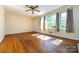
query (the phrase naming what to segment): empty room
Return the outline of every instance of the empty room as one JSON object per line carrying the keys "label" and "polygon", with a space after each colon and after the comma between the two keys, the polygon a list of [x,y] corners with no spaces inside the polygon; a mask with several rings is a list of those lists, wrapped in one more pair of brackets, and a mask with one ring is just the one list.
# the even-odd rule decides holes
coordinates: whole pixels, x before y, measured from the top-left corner
{"label": "empty room", "polygon": [[0,53],[78,53],[79,51],[79,5],[0,5]]}

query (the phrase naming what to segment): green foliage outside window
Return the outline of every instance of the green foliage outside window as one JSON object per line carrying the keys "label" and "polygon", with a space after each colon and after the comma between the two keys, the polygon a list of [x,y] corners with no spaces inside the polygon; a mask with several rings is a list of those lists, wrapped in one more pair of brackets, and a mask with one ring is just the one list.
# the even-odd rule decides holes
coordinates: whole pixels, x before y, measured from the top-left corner
{"label": "green foliage outside window", "polygon": [[46,19],[47,22],[46,22],[48,30],[49,29],[56,28],[56,15],[52,15],[54,16],[47,16]]}
{"label": "green foliage outside window", "polygon": [[61,15],[60,20],[59,22],[61,22],[59,24],[59,28],[61,29],[66,30],[66,12],[62,13],[61,13],[60,17]]}

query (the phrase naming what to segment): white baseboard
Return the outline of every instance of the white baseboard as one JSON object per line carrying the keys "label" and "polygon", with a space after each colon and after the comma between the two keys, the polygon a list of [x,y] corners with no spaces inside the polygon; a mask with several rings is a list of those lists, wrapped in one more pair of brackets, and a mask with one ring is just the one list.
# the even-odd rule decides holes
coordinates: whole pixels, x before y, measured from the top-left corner
{"label": "white baseboard", "polygon": [[22,32],[14,32],[6,33],[6,35],[12,34],[16,34],[28,32],[34,32],[32,31],[24,31]]}

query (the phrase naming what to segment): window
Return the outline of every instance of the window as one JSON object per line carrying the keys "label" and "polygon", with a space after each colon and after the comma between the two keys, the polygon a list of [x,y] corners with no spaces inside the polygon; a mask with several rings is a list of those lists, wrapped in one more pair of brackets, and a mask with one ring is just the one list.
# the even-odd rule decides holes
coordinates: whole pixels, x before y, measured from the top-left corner
{"label": "window", "polygon": [[43,27],[44,17],[41,17],[41,23],[40,21],[41,25],[41,30],[43,30]]}
{"label": "window", "polygon": [[60,16],[59,25],[59,29],[62,30],[66,30],[66,21],[67,13],[65,12],[63,13],[61,13]]}
{"label": "window", "polygon": [[56,27],[56,15],[51,15],[53,16],[46,16],[46,23],[45,21],[46,25],[46,29],[52,29]]}
{"label": "window", "polygon": [[[41,17],[41,30],[43,30],[43,25],[45,24],[45,30],[46,29],[55,29],[56,27],[56,14],[50,16],[46,16],[45,19],[45,23],[44,22],[44,17]],[[66,24],[67,12],[62,12],[64,13],[60,13],[59,24],[59,30],[66,30]]]}

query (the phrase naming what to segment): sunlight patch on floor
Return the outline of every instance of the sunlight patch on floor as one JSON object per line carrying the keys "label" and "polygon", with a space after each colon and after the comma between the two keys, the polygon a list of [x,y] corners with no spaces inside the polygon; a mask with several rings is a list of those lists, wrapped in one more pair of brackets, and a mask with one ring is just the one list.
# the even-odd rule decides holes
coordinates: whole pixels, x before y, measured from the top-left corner
{"label": "sunlight patch on floor", "polygon": [[31,36],[37,36],[35,37],[39,38],[43,40],[48,40],[53,38],[43,35],[39,34],[34,34]]}
{"label": "sunlight patch on floor", "polygon": [[41,35],[37,36],[35,36],[43,40],[48,40],[52,38],[47,36]]}
{"label": "sunlight patch on floor", "polygon": [[51,43],[55,45],[58,45],[62,43],[64,41],[60,39],[57,39],[51,42]]}
{"label": "sunlight patch on floor", "polygon": [[39,34],[32,34],[32,36],[37,36],[41,34]]}
{"label": "sunlight patch on floor", "polygon": [[52,37],[44,36],[46,35],[36,34],[32,34],[32,36],[34,36],[42,40],[48,41],[51,40],[51,41],[48,43],[50,43],[56,45],[58,45],[62,43],[63,41],[64,40],[58,39],[52,40],[50,39],[52,39]]}

